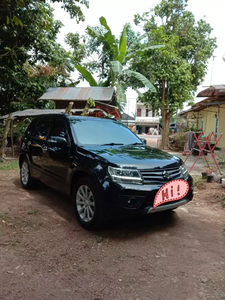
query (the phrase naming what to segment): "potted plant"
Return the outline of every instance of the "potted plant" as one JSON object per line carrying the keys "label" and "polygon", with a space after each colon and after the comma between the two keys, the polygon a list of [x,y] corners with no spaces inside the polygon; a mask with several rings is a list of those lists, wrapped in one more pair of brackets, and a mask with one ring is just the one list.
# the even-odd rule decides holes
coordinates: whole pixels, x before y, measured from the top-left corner
{"label": "potted plant", "polygon": [[207,182],[212,182],[214,177],[213,172],[214,174],[214,170],[211,168],[210,168],[206,171],[207,175]]}
{"label": "potted plant", "polygon": [[201,173],[202,175],[202,179],[207,179],[207,171],[205,171]]}

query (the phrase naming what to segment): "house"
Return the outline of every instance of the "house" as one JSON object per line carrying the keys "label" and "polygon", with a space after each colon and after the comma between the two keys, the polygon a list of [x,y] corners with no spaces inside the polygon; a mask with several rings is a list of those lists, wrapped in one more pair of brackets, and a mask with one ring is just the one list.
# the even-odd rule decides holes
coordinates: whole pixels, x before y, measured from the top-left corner
{"label": "house", "polygon": [[[121,115],[116,105],[116,98],[115,91],[113,87],[53,87],[55,88],[50,88],[41,96],[39,100],[44,100],[48,101],[50,100],[55,102],[55,109],[63,109],[67,108],[70,102],[73,102],[73,108],[81,111],[80,114],[81,114],[87,102],[87,100],[92,99],[95,101],[95,108],[105,112],[110,115],[112,115],[117,119],[121,119]],[[101,114],[96,114],[92,114],[96,116],[101,116]]]}
{"label": "house", "polygon": [[189,120],[194,123],[195,122],[198,129],[203,131],[207,134],[213,132],[218,135],[219,133],[223,133],[223,134],[218,144],[218,147],[225,148],[225,85],[214,85],[200,92],[196,97],[205,97],[203,100],[195,104],[189,109],[178,114]]}
{"label": "house", "polygon": [[144,105],[143,103],[137,102],[136,107],[136,119],[135,117],[136,132],[139,134],[147,133],[149,132],[149,128],[153,128],[156,126],[159,131],[159,117],[154,109],[153,111],[150,105]]}
{"label": "house", "polygon": [[133,129],[135,125],[135,118],[125,113],[122,113],[122,115],[121,122],[132,130],[133,130]]}

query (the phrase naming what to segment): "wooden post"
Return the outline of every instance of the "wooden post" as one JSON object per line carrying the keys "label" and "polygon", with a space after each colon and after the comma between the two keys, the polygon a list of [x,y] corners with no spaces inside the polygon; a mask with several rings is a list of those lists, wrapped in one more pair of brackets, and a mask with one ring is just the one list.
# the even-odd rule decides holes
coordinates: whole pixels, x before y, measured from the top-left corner
{"label": "wooden post", "polygon": [[2,142],[0,149],[0,160],[3,160],[4,158],[4,150],[5,144],[8,134],[8,133],[10,129],[10,122],[12,118],[12,114],[10,113],[6,122],[5,130],[4,130]]}
{"label": "wooden post", "polygon": [[12,157],[14,157],[14,150],[13,135],[13,119],[11,119],[11,125],[10,123],[11,127],[10,130],[11,128],[10,132],[11,140],[12,154]]}
{"label": "wooden post", "polygon": [[71,115],[71,113],[72,115],[71,110],[74,104],[74,102],[69,102],[68,106],[65,111],[65,113]]}

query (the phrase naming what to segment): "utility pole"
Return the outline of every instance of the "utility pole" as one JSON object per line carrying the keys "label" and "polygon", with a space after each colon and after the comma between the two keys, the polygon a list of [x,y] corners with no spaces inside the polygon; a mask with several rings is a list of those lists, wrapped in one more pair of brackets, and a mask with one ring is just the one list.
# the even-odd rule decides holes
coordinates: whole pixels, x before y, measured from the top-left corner
{"label": "utility pole", "polygon": [[214,61],[216,57],[217,56],[213,56],[212,69],[211,74],[210,85],[211,87],[213,75]]}

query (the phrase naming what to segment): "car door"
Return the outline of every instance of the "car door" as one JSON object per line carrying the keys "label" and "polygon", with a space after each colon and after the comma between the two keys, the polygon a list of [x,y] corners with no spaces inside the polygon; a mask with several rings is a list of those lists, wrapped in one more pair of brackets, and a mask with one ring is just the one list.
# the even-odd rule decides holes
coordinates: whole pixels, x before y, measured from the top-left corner
{"label": "car door", "polygon": [[66,122],[63,120],[54,119],[51,123],[49,134],[49,138],[47,140],[47,154],[48,158],[47,163],[45,166],[46,170],[51,178],[51,183],[50,183],[53,187],[58,189],[60,187],[61,190],[64,190],[67,179],[68,174],[68,170],[70,163],[71,158],[70,157],[70,153],[71,139],[68,133],[68,128]]}
{"label": "car door", "polygon": [[42,119],[42,118],[38,120],[35,131],[30,144],[29,147],[30,158],[32,163],[32,168],[37,170],[41,172],[44,172],[46,164],[48,159],[47,154],[47,138],[49,133],[51,121],[48,119]]}

